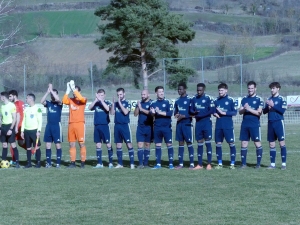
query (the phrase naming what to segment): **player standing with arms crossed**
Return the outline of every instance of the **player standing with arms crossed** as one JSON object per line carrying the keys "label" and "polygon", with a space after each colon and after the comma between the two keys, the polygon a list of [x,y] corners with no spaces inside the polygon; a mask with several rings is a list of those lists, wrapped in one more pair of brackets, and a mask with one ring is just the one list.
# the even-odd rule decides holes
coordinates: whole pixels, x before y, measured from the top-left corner
{"label": "player standing with arms crossed", "polygon": [[283,114],[287,108],[287,104],[285,98],[279,94],[281,87],[278,82],[273,82],[268,86],[271,90],[271,96],[267,100],[263,111],[264,115],[268,113],[268,127],[267,138],[269,142],[270,152],[270,157],[271,165],[267,169],[275,169],[276,151],[276,145],[275,141],[278,139],[281,150],[281,154],[282,164],[281,169],[284,170],[286,169],[286,160],[287,152],[285,144],[285,137],[284,118]]}
{"label": "player standing with arms crossed", "polygon": [[247,83],[248,95],[244,97],[241,102],[241,106],[239,110],[239,114],[243,116],[243,120],[241,126],[240,132],[241,150],[241,169],[246,168],[247,149],[250,138],[254,143],[256,150],[257,160],[256,169],[260,168],[260,164],[262,156],[263,150],[261,143],[260,117],[262,113],[262,110],[264,106],[264,103],[262,98],[256,95],[256,84],[253,80]]}
{"label": "player standing with arms crossed", "polygon": [[204,168],[202,163],[203,159],[203,146],[205,141],[207,156],[207,165],[206,169],[211,171],[212,151],[211,141],[212,137],[212,127],[211,114],[213,114],[215,110],[213,99],[209,95],[205,94],[206,87],[204,83],[197,83],[197,94],[192,98],[191,103],[191,112],[195,117],[196,122],[195,133],[195,137],[197,141],[198,145],[197,151],[198,159],[198,165],[193,170],[198,170]]}
{"label": "player standing with arms crossed", "polygon": [[184,142],[186,142],[188,148],[190,161],[190,169],[194,169],[194,149],[192,144],[193,142],[193,135],[192,128],[193,130],[192,121],[192,117],[190,116],[190,112],[191,98],[187,95],[186,91],[187,87],[185,83],[180,83],[178,86],[178,93],[180,97],[176,99],[174,106],[174,116],[177,120],[176,129],[176,139],[179,143],[178,156],[179,161],[179,165],[175,169],[180,169],[184,168],[183,161],[184,163]]}
{"label": "player standing with arms crossed", "polygon": [[19,161],[19,155],[17,147],[15,141],[15,136],[16,114],[16,109],[15,105],[11,102],[9,100],[9,94],[6,92],[1,92],[1,100],[3,103],[1,106],[1,114],[0,135],[3,149],[2,150],[2,160],[6,160],[8,151],[8,144],[9,142],[11,147],[12,147],[15,158],[16,165],[15,168],[20,168]]}
{"label": "player standing with arms crossed", "polygon": [[154,89],[157,96],[157,100],[153,101],[150,107],[150,111],[151,115],[153,115],[155,119],[154,124],[154,138],[156,149],[155,148],[156,158],[156,165],[152,169],[161,169],[161,160],[162,152],[161,147],[163,137],[168,149],[169,165],[169,169],[174,169],[173,160],[174,150],[172,144],[172,128],[171,119],[173,112],[170,108],[170,104],[169,100],[165,99],[164,94],[164,89],[162,86],[158,86]]}
{"label": "player standing with arms crossed", "polygon": [[103,168],[102,157],[102,142],[106,144],[108,152],[109,164],[109,168],[113,168],[113,151],[111,143],[111,134],[109,125],[110,121],[109,114],[112,104],[109,100],[105,100],[105,90],[103,89],[99,89],[96,94],[95,100],[89,105],[89,109],[94,112],[94,142],[96,143],[96,147],[97,165],[93,168]]}
{"label": "player standing with arms crossed", "polygon": [[141,101],[138,101],[136,107],[134,111],[134,116],[138,116],[138,124],[136,132],[136,138],[138,146],[137,157],[138,155],[139,164],[138,169],[146,168],[150,167],[148,166],[148,162],[150,155],[150,146],[153,136],[153,118],[150,114],[150,106],[152,102],[153,101],[149,98],[149,94],[148,90],[143,90],[141,93]]}
{"label": "player standing with arms crossed", "polygon": [[[76,159],[76,141],[78,142],[80,147],[81,166],[82,170],[85,166],[86,157],[85,134],[85,119],[84,114],[85,108],[87,101],[87,99],[81,95],[81,89],[79,86],[75,86],[74,80],[67,83],[67,89],[62,101],[64,104],[69,105],[69,120],[68,135],[68,139],[70,146],[70,158],[71,164],[66,168],[77,168],[75,163]],[[68,96],[71,91],[73,92],[73,98],[69,98]]]}
{"label": "player standing with arms crossed", "polygon": [[218,162],[218,166],[215,167],[215,169],[223,169],[222,158],[222,144],[224,137],[230,148],[230,154],[231,158],[230,169],[235,169],[235,160],[236,156],[235,137],[232,116],[235,116],[237,113],[237,109],[238,105],[237,101],[232,98],[228,96],[227,91],[228,93],[228,87],[226,83],[222,83],[218,85],[219,97],[215,99],[214,103],[215,105],[216,111],[213,115],[217,118],[216,120],[215,131],[216,153]]}
{"label": "player standing with arms crossed", "polygon": [[[62,154],[61,143],[63,140],[62,134],[61,117],[62,107],[62,103],[59,98],[57,90],[52,88],[52,84],[49,84],[47,91],[43,97],[42,96],[41,102],[47,109],[47,122],[44,134],[44,141],[46,144],[46,168],[50,168],[52,167],[51,162],[51,145],[54,141],[56,148],[57,161],[56,168],[60,168]],[[51,99],[51,101],[45,100],[50,93]]]}
{"label": "player standing with arms crossed", "polygon": [[127,100],[125,98],[125,91],[123,88],[119,88],[116,90],[118,98],[118,101],[115,102],[115,100],[113,97],[113,105],[111,108],[111,115],[115,115],[114,122],[115,122],[114,131],[114,141],[116,144],[117,151],[118,165],[114,168],[123,168],[123,156],[122,145],[123,141],[126,143],[128,150],[130,162],[130,167],[131,169],[135,169],[134,162],[134,150],[132,144],[132,140],[129,115],[131,110],[131,103]]}

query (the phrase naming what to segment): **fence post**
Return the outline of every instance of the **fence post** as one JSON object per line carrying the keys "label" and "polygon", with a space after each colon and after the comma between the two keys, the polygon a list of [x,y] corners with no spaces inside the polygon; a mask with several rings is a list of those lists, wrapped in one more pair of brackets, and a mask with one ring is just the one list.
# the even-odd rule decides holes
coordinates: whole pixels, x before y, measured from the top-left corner
{"label": "fence post", "polygon": [[26,98],[26,67],[25,63],[23,69],[24,83],[24,101]]}
{"label": "fence post", "polygon": [[240,55],[240,74],[241,82],[240,83],[241,87],[241,91],[240,96],[243,96],[243,90],[242,89],[243,83],[242,79],[243,81],[242,67],[242,55]]}
{"label": "fence post", "polygon": [[204,83],[204,66],[203,63],[204,65],[204,60],[202,56],[201,58],[202,64],[202,83]]}
{"label": "fence post", "polygon": [[92,99],[94,94],[93,79],[93,70],[92,72],[93,66],[91,61],[90,66],[90,71],[91,81],[91,85],[92,93],[91,97]]}
{"label": "fence post", "polygon": [[164,90],[166,90],[166,78],[165,65],[165,58],[163,58],[163,63],[161,64],[163,64],[164,78]]}

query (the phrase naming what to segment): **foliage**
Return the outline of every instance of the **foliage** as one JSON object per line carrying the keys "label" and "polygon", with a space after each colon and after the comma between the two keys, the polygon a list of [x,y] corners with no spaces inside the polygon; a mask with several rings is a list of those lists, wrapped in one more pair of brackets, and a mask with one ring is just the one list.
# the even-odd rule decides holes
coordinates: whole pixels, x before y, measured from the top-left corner
{"label": "foliage", "polygon": [[184,82],[182,83],[187,83],[188,79],[190,76],[195,74],[196,72],[194,69],[186,67],[186,66],[175,63],[171,63],[173,64],[167,65],[166,70],[169,75],[168,84],[169,88],[172,89],[177,89],[179,83]]}

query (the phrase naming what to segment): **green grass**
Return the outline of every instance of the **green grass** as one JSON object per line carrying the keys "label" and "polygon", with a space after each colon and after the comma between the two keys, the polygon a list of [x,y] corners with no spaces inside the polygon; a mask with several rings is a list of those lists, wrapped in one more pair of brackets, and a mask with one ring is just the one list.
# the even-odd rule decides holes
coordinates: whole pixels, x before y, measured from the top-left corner
{"label": "green grass", "polygon": [[[17,5],[34,5],[38,4],[53,3],[67,3],[84,2],[94,2],[90,0],[16,0]],[[95,0],[95,2],[107,2],[107,0]]]}
{"label": "green grass", "polygon": [[[228,169],[229,162],[228,147],[224,144],[224,157],[225,168],[220,171],[216,170],[208,171],[190,171],[186,169],[179,171],[171,171],[165,168],[158,171],[146,170],[131,170],[127,167],[119,170],[110,170],[106,168],[99,170],[90,168],[96,164],[94,145],[92,141],[92,133],[89,127],[87,134],[87,155],[89,156],[86,169],[82,170],[78,169],[71,170],[63,169],[30,169],[26,170],[0,169],[3,179],[0,196],[3,201],[0,205],[1,215],[1,224],[143,224],[267,224],[300,224],[298,213],[300,209],[298,201],[298,188],[300,181],[297,168],[300,157],[297,141],[300,131],[296,125],[286,125],[287,136],[286,143],[288,150],[288,168],[285,172],[278,169],[269,171],[264,168],[257,171],[251,168],[255,163],[255,150],[251,142],[249,146],[248,161],[249,168],[242,171]],[[269,165],[268,149],[266,141],[266,125],[262,125],[264,154],[262,161],[263,166]],[[63,143],[63,160],[69,160],[67,143]],[[166,149],[163,149],[164,168],[167,164]],[[21,160],[25,160],[24,150],[20,150]],[[124,164],[128,166],[128,156],[124,155]],[[154,164],[154,150],[151,154],[151,164]],[[277,166],[280,167],[280,153],[277,157]],[[176,156],[177,152],[177,143],[174,143]],[[105,147],[102,154],[107,155]],[[237,141],[237,153],[240,145]],[[240,161],[239,153],[236,160]],[[239,130],[237,125],[236,129],[237,135]],[[126,147],[123,154],[127,153]],[[45,158],[43,146],[43,157]]]}

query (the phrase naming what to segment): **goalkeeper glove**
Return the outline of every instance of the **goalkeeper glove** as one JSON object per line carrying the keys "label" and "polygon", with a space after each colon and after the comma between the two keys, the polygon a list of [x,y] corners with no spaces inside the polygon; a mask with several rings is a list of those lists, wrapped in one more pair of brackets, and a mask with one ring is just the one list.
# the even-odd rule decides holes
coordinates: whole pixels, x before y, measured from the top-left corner
{"label": "goalkeeper glove", "polygon": [[69,82],[68,81],[67,86],[66,94],[69,95],[70,91],[71,91]]}
{"label": "goalkeeper glove", "polygon": [[75,88],[75,84],[73,80],[70,80],[69,85],[71,90],[74,92]]}

